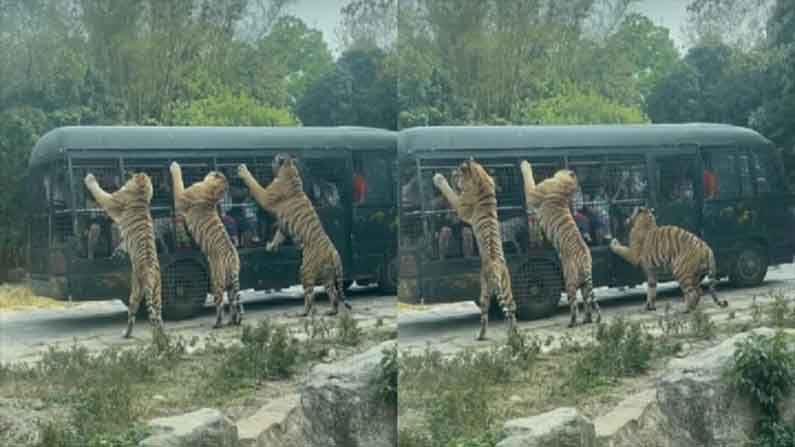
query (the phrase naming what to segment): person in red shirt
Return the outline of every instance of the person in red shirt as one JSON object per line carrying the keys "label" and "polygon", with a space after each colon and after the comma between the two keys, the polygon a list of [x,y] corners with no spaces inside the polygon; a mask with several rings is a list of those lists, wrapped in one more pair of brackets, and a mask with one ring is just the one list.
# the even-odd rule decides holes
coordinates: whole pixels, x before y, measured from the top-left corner
{"label": "person in red shirt", "polygon": [[358,206],[365,202],[366,199],[368,186],[366,180],[362,174],[361,163],[357,163],[354,165],[353,188],[353,198],[354,204]]}
{"label": "person in red shirt", "polygon": [[714,172],[708,169],[704,169],[703,179],[704,195],[705,199],[716,199],[718,190],[717,183],[717,178]]}

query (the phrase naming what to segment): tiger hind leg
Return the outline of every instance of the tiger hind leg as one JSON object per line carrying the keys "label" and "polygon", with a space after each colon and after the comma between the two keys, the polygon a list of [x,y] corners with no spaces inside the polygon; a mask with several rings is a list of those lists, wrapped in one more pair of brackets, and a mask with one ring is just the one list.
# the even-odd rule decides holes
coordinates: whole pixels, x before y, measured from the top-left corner
{"label": "tiger hind leg", "polygon": [[581,288],[585,309],[585,315],[583,323],[587,324],[592,322],[592,313],[595,313],[595,323],[600,323],[601,319],[601,314],[600,310],[593,287],[592,277],[589,275],[586,279]]}
{"label": "tiger hind leg", "polygon": [[235,273],[231,275],[230,286],[228,289],[229,298],[231,303],[231,314],[229,324],[232,325],[240,325],[242,322],[244,310],[240,301],[240,293],[239,274]]}
{"label": "tiger hind leg", "polygon": [[679,280],[680,287],[684,295],[684,300],[685,308],[683,313],[688,313],[696,308],[701,298],[701,290],[700,285],[694,278],[686,277]]}
{"label": "tiger hind leg", "polygon": [[141,302],[142,296],[138,280],[134,277],[131,283],[131,292],[128,304],[128,322],[126,330],[123,334],[123,338],[131,338],[135,322],[137,313]]}
{"label": "tiger hind leg", "polygon": [[224,289],[219,281],[214,280],[212,286],[212,293],[214,298],[214,302],[216,307],[216,320],[213,329],[217,329],[223,327],[224,305]]}
{"label": "tiger hind leg", "polygon": [[304,300],[305,307],[303,312],[298,315],[300,317],[304,317],[308,316],[313,309],[314,305],[315,292],[314,289],[314,280],[305,276],[302,281]]}
{"label": "tiger hind leg", "polygon": [[145,298],[150,322],[152,326],[153,334],[153,341],[157,346],[162,348],[168,341],[166,336],[162,318],[161,286],[158,282],[152,289],[150,293],[142,294]]}
{"label": "tiger hind leg", "polygon": [[570,321],[568,325],[569,328],[576,326],[578,318],[577,316],[578,312],[577,299],[577,288],[575,284],[566,284],[566,290],[567,296],[570,309]]}
{"label": "tiger hind leg", "polygon": [[508,324],[507,331],[510,337],[516,329],[516,307],[512,295],[503,291],[500,293],[496,294],[498,302],[504,314]]}
{"label": "tiger hind leg", "polygon": [[481,341],[486,340],[486,335],[488,327],[488,314],[490,306],[491,294],[485,281],[481,277],[480,314],[480,330],[475,340]]}

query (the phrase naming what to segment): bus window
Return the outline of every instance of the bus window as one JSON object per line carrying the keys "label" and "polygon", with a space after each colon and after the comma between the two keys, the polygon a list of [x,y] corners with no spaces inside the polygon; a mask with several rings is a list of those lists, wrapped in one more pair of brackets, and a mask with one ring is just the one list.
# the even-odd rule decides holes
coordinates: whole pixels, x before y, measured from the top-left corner
{"label": "bus window", "polygon": [[392,203],[393,187],[391,180],[391,160],[388,154],[380,153],[358,152],[353,155],[353,206],[372,205],[388,205]]}
{"label": "bus window", "polygon": [[656,166],[655,173],[657,185],[656,198],[656,217],[659,225],[676,225],[694,233],[699,234],[699,216],[696,204],[696,182],[700,177],[696,174],[697,164],[697,159],[695,155],[680,154],[656,157]]}
{"label": "bus window", "polygon": [[779,174],[779,170],[776,168],[772,153],[752,150],[750,154],[754,175],[754,180],[757,195],[762,195],[774,192],[782,192],[784,189]]}
{"label": "bus window", "polygon": [[350,181],[346,174],[348,170],[345,165],[347,160],[343,158],[322,158],[314,159],[308,158],[299,163],[299,167],[302,171],[302,175],[308,195],[316,208],[340,208],[343,198],[341,195],[346,191],[343,185],[348,184]]}
{"label": "bus window", "polygon": [[569,168],[575,172],[579,185],[579,189],[572,200],[573,214],[578,227],[588,245],[606,245],[612,237],[610,229],[607,191],[606,187],[609,173],[606,167],[604,157],[571,157],[569,161]]}
{"label": "bus window", "polygon": [[609,155],[605,162],[603,175],[606,195],[609,203],[609,209],[610,235],[624,242],[628,242],[629,230],[627,226],[627,218],[631,215],[634,208],[638,206],[646,206],[648,197],[648,184],[646,162],[645,157],[641,155],[631,155],[627,156]]}
{"label": "bus window", "polygon": [[752,197],[754,194],[754,189],[753,180],[751,172],[751,168],[750,155],[745,151],[743,151],[738,154],[740,183],[741,185],[741,195],[744,197]]}
{"label": "bus window", "polygon": [[735,151],[724,150],[708,150],[703,152],[704,167],[705,171],[703,174],[704,184],[704,194],[706,200],[723,199],[730,199],[735,198],[740,195],[740,178],[737,168],[737,155]]}

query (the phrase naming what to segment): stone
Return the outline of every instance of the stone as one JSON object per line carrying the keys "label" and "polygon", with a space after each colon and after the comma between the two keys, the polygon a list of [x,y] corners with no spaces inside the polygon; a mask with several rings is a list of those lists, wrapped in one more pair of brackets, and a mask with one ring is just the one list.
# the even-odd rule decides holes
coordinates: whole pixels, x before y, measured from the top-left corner
{"label": "stone", "polygon": [[278,438],[279,435],[283,434],[291,419],[300,418],[300,395],[293,393],[276,399],[269,402],[252,415],[238,422],[237,427],[241,446],[247,447],[257,445],[258,441],[261,445],[270,445],[271,438]]}
{"label": "stone", "polygon": [[532,417],[506,421],[503,432],[508,436],[499,443],[497,447],[596,447],[596,437],[593,423],[582,415],[574,408],[565,407]]}
{"label": "stone", "polygon": [[[671,447],[680,446],[703,447],[743,445],[753,438],[761,416],[748,397],[740,395],[727,383],[723,375],[732,360],[737,343],[754,334],[772,336],[774,331],[765,327],[749,332],[735,335],[716,346],[680,359],[672,359],[666,371],[657,379],[652,400],[648,391],[622,402],[614,411],[596,421],[600,445],[607,447]],[[790,396],[780,403],[783,422],[790,423],[795,422],[795,415],[791,409],[795,406],[795,396]],[[795,335],[795,331],[787,330],[790,334]]]}
{"label": "stone", "polygon": [[204,408],[193,412],[176,416],[154,419],[148,423],[153,432],[152,435],[140,442],[139,447],[239,447],[237,428],[233,422],[216,409]]}
{"label": "stone", "polygon": [[371,348],[364,352],[335,363],[317,365],[311,370],[310,379],[301,387],[301,405],[306,423],[303,430],[308,445],[328,447],[391,447],[397,444],[397,425],[396,406],[388,404],[377,395],[372,380],[379,371],[384,349],[393,347],[396,342],[391,340]]}

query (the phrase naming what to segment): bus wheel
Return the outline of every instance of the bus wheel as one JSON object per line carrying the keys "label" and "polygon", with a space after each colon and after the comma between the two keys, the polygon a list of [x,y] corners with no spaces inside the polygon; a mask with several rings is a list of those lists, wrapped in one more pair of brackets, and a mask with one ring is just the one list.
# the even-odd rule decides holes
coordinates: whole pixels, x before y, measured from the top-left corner
{"label": "bus wheel", "polygon": [[163,317],[167,320],[180,320],[197,316],[202,310],[206,301],[209,288],[209,279],[204,267],[199,262],[191,260],[182,260],[168,265],[161,274],[162,281]]}
{"label": "bus wheel", "polygon": [[758,285],[762,283],[766,275],[768,267],[768,261],[766,251],[760,246],[756,244],[749,244],[742,247],[737,256],[729,276],[731,284],[737,287],[749,287]]}
{"label": "bus wheel", "polygon": [[379,277],[378,281],[380,293],[389,294],[395,294],[397,290],[398,278],[398,257],[394,256],[389,262],[381,266],[379,273]]}
{"label": "bus wheel", "polygon": [[562,280],[559,268],[553,263],[541,261],[543,262],[527,262],[519,266],[512,276],[512,284],[517,310],[517,318],[522,321],[549,317],[554,314],[558,307],[560,301]]}

